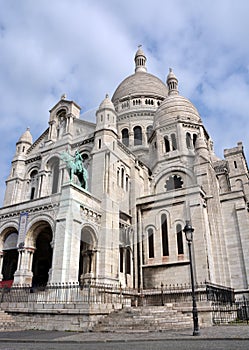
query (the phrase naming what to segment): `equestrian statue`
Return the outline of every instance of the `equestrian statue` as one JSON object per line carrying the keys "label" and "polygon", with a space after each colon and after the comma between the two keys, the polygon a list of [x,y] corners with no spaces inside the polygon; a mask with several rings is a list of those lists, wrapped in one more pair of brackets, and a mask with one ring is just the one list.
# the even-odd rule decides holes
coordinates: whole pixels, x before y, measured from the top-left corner
{"label": "equestrian statue", "polygon": [[88,190],[88,172],[84,166],[84,162],[82,157],[78,150],[77,149],[74,156],[71,155],[67,152],[66,151],[61,154],[61,159],[65,162],[66,162],[67,169],[69,173],[70,181],[74,181],[73,180],[74,175],[76,175],[80,183],[80,185],[83,189]]}

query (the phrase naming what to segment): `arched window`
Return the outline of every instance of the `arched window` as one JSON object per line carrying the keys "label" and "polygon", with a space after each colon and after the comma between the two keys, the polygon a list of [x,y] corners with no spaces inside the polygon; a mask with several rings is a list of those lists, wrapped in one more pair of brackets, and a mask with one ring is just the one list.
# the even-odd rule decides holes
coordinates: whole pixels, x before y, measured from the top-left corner
{"label": "arched window", "polygon": [[52,183],[52,194],[57,193],[58,191],[59,172],[59,160],[57,157],[54,161],[52,173],[53,178]]}
{"label": "arched window", "polygon": [[176,135],[175,134],[171,134],[171,140],[172,146],[172,150],[177,150],[177,144]]}
{"label": "arched window", "polygon": [[121,187],[124,188],[124,168],[122,168],[121,171]]}
{"label": "arched window", "polygon": [[134,146],[138,145],[142,145],[142,128],[140,126],[136,126],[136,128],[135,126],[133,130],[134,132]]}
{"label": "arched window", "polygon": [[57,114],[58,121],[57,136],[58,139],[62,137],[66,132],[66,111],[67,110],[64,109],[60,110]]}
{"label": "arched window", "polygon": [[148,250],[149,258],[154,258],[154,234],[152,229],[150,229],[152,228],[148,229]]}
{"label": "arched window", "polygon": [[52,187],[51,185],[52,194],[57,193],[59,190],[59,158],[55,157],[54,157],[50,159],[48,163],[48,169],[51,170],[51,179]]}
{"label": "arched window", "polygon": [[183,241],[183,239],[182,228],[180,224],[177,224],[176,227],[177,239],[177,243],[178,255],[184,254]]}
{"label": "arched window", "polygon": [[120,268],[119,270],[122,274],[123,272],[123,261],[124,261],[123,257],[124,253],[124,250],[121,246],[119,249],[119,262]]}
{"label": "arched window", "polygon": [[161,219],[161,224],[162,242],[162,246],[163,256],[169,256],[169,251],[168,238],[168,234],[167,219],[166,214],[162,214]]}
{"label": "arched window", "polygon": [[122,143],[126,146],[128,147],[129,145],[129,132],[127,128],[125,129],[123,129],[122,132]]}
{"label": "arched window", "polygon": [[125,190],[128,191],[129,189],[129,179],[128,175],[126,175],[126,179]]}
{"label": "arched window", "polygon": [[180,176],[176,175],[173,175],[169,177],[166,181],[166,186],[165,186],[168,191],[170,190],[182,188],[183,184],[183,182]]}
{"label": "arched window", "polygon": [[117,184],[119,187],[120,181],[120,171],[118,168],[117,173]]}
{"label": "arched window", "polygon": [[164,137],[165,149],[165,150],[167,154],[170,150],[170,144],[168,136],[166,136]]}
{"label": "arched window", "polygon": [[31,191],[30,200],[33,200],[35,196],[35,187],[31,187]]}
{"label": "arched window", "polygon": [[153,131],[153,126],[151,125],[149,125],[146,130],[147,138],[147,143]]}
{"label": "arched window", "polygon": [[196,142],[197,138],[197,134],[193,134],[193,146],[195,147]]}
{"label": "arched window", "polygon": [[192,143],[191,134],[187,132],[186,135],[186,145],[188,149],[190,149],[192,145]]}
{"label": "arched window", "polygon": [[125,266],[126,272],[125,270],[126,274],[131,274],[131,256],[129,248],[127,249],[126,250],[126,262]]}
{"label": "arched window", "polygon": [[31,189],[30,200],[33,200],[35,197],[37,185],[37,179],[38,181],[37,176],[38,172],[37,170],[33,170],[30,174],[31,185]]}

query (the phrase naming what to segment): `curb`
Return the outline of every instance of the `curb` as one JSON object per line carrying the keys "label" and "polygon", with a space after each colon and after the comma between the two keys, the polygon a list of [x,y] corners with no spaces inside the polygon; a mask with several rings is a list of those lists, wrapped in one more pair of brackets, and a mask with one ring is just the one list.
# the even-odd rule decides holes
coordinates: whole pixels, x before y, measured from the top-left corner
{"label": "curb", "polygon": [[213,337],[215,338],[207,337],[199,337],[189,336],[191,337],[174,338],[172,337],[164,338],[138,339],[105,339],[97,340],[99,339],[85,340],[66,340],[52,339],[48,340],[40,339],[16,339],[6,338],[0,339],[0,343],[41,343],[39,344],[45,343],[68,344],[78,344],[83,343],[81,344],[104,343],[136,343],[145,341],[147,342],[166,341],[164,342],[171,341],[175,341],[173,342],[182,341],[238,341],[249,341],[249,337],[229,337],[231,338],[225,337]]}

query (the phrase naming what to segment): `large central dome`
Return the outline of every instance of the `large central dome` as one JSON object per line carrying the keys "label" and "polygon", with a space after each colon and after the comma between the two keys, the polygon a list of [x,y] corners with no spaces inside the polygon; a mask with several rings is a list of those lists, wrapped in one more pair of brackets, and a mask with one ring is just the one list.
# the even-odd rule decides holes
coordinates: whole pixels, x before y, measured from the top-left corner
{"label": "large central dome", "polygon": [[113,103],[129,96],[134,96],[139,95],[159,97],[165,98],[168,94],[168,90],[166,86],[160,79],[153,75],[146,72],[136,72],[136,73],[126,78],[118,87],[114,93],[112,99]]}
{"label": "large central dome", "polygon": [[159,97],[162,101],[168,94],[168,88],[160,79],[153,75],[148,73],[145,65],[146,61],[146,57],[140,47],[135,56],[135,65],[136,63],[135,73],[123,80],[114,93],[111,101],[115,104],[119,101],[121,101],[131,97],[143,96],[148,97]]}

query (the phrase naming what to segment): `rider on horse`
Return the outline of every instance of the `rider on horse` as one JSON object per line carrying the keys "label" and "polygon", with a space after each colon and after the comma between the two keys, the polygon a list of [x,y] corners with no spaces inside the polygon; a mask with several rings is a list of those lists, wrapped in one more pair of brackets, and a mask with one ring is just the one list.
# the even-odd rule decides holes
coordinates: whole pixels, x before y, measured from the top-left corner
{"label": "rider on horse", "polygon": [[78,172],[82,173],[83,171],[83,159],[81,155],[78,150],[76,150],[74,158],[75,158],[75,168],[76,172],[75,170],[76,174]]}

